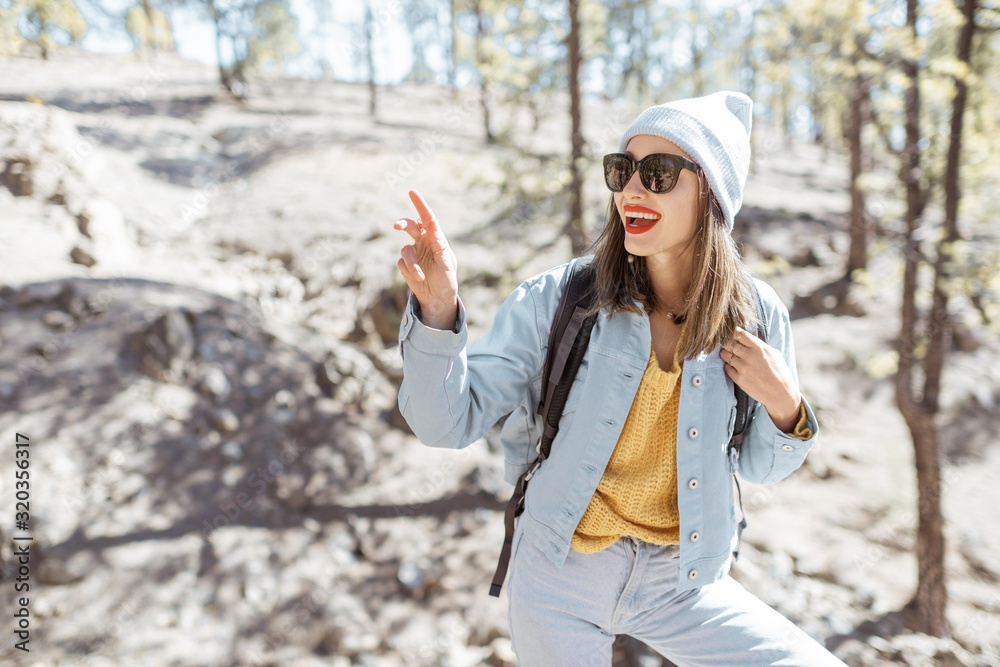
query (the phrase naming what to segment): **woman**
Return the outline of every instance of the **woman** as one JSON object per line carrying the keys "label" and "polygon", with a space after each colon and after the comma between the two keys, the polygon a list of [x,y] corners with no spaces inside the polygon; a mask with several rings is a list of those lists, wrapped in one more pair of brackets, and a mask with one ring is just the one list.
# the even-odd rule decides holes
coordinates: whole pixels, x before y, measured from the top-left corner
{"label": "woman", "polygon": [[[721,92],[649,108],[624,132],[618,152],[605,157],[605,179],[613,193],[607,222],[590,263],[599,313],[585,357],[571,391],[550,456],[533,476],[515,533],[508,590],[511,639],[521,667],[610,665],[614,635],[631,634],[679,665],[796,665],[812,667],[844,664],[727,575],[737,539],[731,471],[755,483],[776,483],[799,467],[816,439],[817,419],[798,389],[788,312],[768,285],[755,282],[765,311],[767,343],[748,332],[755,323],[754,284],[744,272],[731,233],[750,162],[751,99],[739,93]],[[399,331],[405,378],[398,397],[401,410],[417,436],[430,446],[463,447],[478,439],[503,416],[509,415],[501,431],[507,479],[512,484],[534,459],[542,418],[536,414],[548,333],[567,273],[564,265],[523,282],[502,304],[487,335],[466,349],[465,313],[458,295],[455,256],[426,202],[410,191],[420,219],[403,218],[394,224],[414,241],[403,248],[397,265],[413,293]],[[736,404],[733,382],[758,402],[738,459],[729,462],[725,449],[732,433]]]}

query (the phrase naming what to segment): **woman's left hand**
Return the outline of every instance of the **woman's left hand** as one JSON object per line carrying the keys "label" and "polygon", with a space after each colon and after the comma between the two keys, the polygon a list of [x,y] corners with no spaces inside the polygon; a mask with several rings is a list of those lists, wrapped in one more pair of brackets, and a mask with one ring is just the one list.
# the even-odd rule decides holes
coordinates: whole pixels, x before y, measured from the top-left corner
{"label": "woman's left hand", "polygon": [[779,351],[744,329],[738,328],[735,337],[723,345],[720,356],[725,363],[725,372],[748,395],[762,404],[778,429],[785,433],[790,433],[798,421],[801,398],[790,369]]}

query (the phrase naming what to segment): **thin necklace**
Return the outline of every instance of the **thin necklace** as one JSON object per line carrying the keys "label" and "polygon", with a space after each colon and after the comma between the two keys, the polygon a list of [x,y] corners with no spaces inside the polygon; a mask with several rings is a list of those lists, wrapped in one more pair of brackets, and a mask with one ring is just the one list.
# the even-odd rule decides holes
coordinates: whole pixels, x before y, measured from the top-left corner
{"label": "thin necklace", "polygon": [[[676,324],[683,324],[686,320],[686,315],[682,314],[678,315],[673,312],[673,310],[670,310],[664,315]],[[627,259],[632,277],[633,282],[636,280],[636,268],[635,257],[629,252]]]}
{"label": "thin necklace", "polygon": [[675,314],[674,310],[671,309],[665,312],[665,317],[672,321],[676,324],[683,324],[686,319],[686,314],[683,313],[679,314]]}
{"label": "thin necklace", "polygon": [[[680,331],[670,331],[664,326],[660,331],[658,335],[652,337],[651,343],[654,355],[658,343],[662,346],[668,346],[671,353],[671,362],[670,367],[664,368],[662,364],[665,358],[660,358],[657,354],[657,361],[660,365],[660,369],[666,372],[671,372],[673,365],[673,357],[676,353],[675,349],[677,340],[680,335]],[[664,316],[672,319],[676,322],[676,318],[671,311]],[[683,322],[683,315],[681,319]]]}

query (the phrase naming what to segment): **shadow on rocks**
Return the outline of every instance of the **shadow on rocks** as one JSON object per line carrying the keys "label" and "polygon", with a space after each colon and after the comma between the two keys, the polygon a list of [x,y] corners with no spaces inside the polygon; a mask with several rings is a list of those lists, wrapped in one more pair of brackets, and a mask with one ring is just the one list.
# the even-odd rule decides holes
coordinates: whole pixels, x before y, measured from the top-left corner
{"label": "shadow on rocks", "polygon": [[[64,459],[77,472],[64,497],[47,503],[65,505],[75,527],[46,549],[50,584],[78,582],[102,559],[103,550],[125,544],[193,536],[207,542],[213,531],[226,526],[285,528],[305,521],[313,508],[335,506],[342,495],[365,483],[377,462],[376,442],[389,427],[385,416],[396,403],[393,387],[360,352],[343,343],[325,351],[316,341],[299,340],[294,332],[278,338],[260,311],[203,290],[138,279],[98,280],[71,279],[0,290],[0,336],[15,343],[0,348],[0,389],[6,407],[41,440],[49,440],[47,456]],[[201,559],[208,570],[215,558],[210,552]],[[320,369],[339,368],[336,378]],[[315,380],[325,375],[324,388]]]}

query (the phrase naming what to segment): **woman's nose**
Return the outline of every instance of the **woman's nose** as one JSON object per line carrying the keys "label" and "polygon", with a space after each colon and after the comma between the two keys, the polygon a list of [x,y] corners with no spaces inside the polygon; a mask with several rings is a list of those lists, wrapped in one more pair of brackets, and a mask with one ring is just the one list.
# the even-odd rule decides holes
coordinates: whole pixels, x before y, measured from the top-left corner
{"label": "woman's nose", "polygon": [[630,200],[638,196],[642,197],[646,195],[647,191],[642,183],[638,170],[635,170],[623,190],[623,194],[625,198]]}

